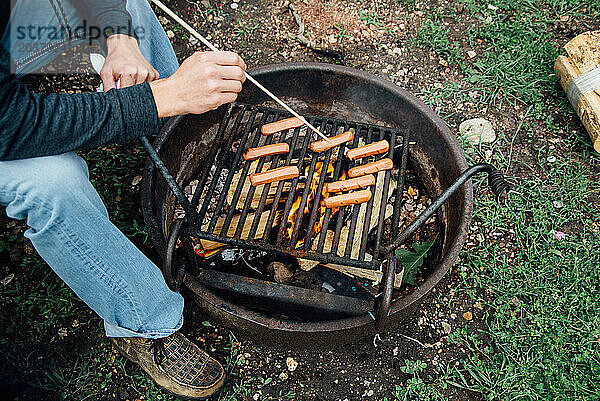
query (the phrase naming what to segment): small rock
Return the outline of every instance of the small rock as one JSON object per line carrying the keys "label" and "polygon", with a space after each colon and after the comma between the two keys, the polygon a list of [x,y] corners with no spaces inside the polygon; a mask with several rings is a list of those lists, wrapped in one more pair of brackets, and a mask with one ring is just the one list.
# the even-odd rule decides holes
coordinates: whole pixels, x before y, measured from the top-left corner
{"label": "small rock", "polygon": [[61,338],[63,338],[67,337],[67,329],[65,328],[59,328],[58,332],[58,336]]}
{"label": "small rock", "polygon": [[494,11],[498,10],[498,7],[495,6],[491,4],[488,4],[488,9]]}
{"label": "small rock", "polygon": [[397,356],[399,352],[399,348],[397,347],[396,346],[393,350],[393,356]]}
{"label": "small rock", "polygon": [[475,302],[473,306],[478,309],[481,310],[483,310],[483,306],[481,302],[480,301],[476,301],[478,302]]}
{"label": "small rock", "polygon": [[444,321],[441,322],[442,328],[445,334],[449,334],[450,333],[452,329],[450,324]]}
{"label": "small rock", "polygon": [[291,357],[288,357],[286,360],[286,364],[289,371],[291,372],[295,370],[296,370],[297,366],[298,366],[298,362]]}
{"label": "small rock", "polygon": [[232,3],[230,6],[230,8],[234,10],[238,9],[239,5],[238,3]]}
{"label": "small rock", "polygon": [[172,39],[175,35],[173,31],[171,30],[167,30],[166,34],[169,39]]}
{"label": "small rock", "polygon": [[553,202],[553,206],[558,209],[562,208],[564,205],[562,201],[558,200],[554,200]]}
{"label": "small rock", "polygon": [[141,181],[142,180],[142,176],[140,175],[136,176],[135,176],[132,181],[131,185],[134,186],[138,185]]}
{"label": "small rock", "polygon": [[0,282],[3,286],[6,286],[14,279],[15,275],[14,273],[10,273],[10,274],[3,278]]}
{"label": "small rock", "polygon": [[557,158],[556,157],[551,155],[552,156],[548,156],[546,160],[548,161],[546,162],[552,163],[556,162]]}
{"label": "small rock", "polygon": [[370,390],[367,391],[366,395],[369,397],[373,396],[374,392],[371,388]]}
{"label": "small rock", "polygon": [[440,58],[439,60],[439,64],[445,67],[448,67],[449,65],[448,61],[443,58]]}
{"label": "small rock", "polygon": [[463,313],[463,315],[462,315],[465,320],[470,321],[473,319],[473,316],[471,312],[467,311],[468,312]]}
{"label": "small rock", "polygon": [[472,58],[476,57],[477,53],[475,51],[471,50],[470,49],[467,53],[468,57],[472,59]]}
{"label": "small rock", "polygon": [[400,48],[396,47],[392,50],[392,53],[395,55],[401,55],[401,53],[402,53]]}
{"label": "small rock", "polygon": [[560,19],[562,22],[566,22],[569,21],[570,17],[567,15],[562,15],[561,17],[560,15]]}
{"label": "small rock", "polygon": [[279,376],[279,379],[283,381],[286,380],[287,380],[288,376],[289,375],[285,372],[281,372]]}
{"label": "small rock", "polygon": [[283,263],[279,262],[273,262],[268,265],[267,270],[273,276],[274,280],[278,283],[286,283],[290,281],[293,277],[294,273],[288,266]]}
{"label": "small rock", "polygon": [[459,127],[460,134],[470,143],[476,145],[480,143],[491,143],[495,141],[496,135],[491,123],[487,120],[482,118],[474,118],[462,122]]}

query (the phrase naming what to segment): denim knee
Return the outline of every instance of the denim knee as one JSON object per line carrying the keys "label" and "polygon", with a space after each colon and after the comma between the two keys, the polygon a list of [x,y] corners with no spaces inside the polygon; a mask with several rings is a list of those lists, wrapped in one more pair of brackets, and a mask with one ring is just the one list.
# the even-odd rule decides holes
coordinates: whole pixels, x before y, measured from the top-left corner
{"label": "denim knee", "polygon": [[73,153],[68,153],[60,155],[4,162],[0,162],[0,202],[7,206],[6,211],[9,216],[18,219],[28,219],[28,225],[36,231],[40,230],[53,219],[59,218],[61,213],[70,207],[93,207],[106,215],[106,210],[99,197],[89,181],[88,170],[85,161]]}

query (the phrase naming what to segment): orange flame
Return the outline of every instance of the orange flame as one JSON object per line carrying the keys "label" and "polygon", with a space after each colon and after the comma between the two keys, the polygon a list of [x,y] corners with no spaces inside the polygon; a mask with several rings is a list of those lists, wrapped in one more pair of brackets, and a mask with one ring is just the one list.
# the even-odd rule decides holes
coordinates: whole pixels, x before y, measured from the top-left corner
{"label": "orange flame", "polygon": [[[299,209],[301,201],[301,194],[297,197],[292,206],[288,215],[287,224],[287,234],[290,239],[292,236],[295,224],[298,219],[302,220],[302,215],[309,213],[313,202],[316,196],[318,184],[319,182],[323,167],[323,163],[318,161],[315,166],[315,170],[310,183],[310,191],[308,195],[306,205],[301,216],[299,216]],[[322,228],[326,210],[325,201],[329,195],[324,185],[321,195],[318,214],[319,218],[314,224],[313,235],[318,234]],[[328,177],[332,177],[334,172],[334,167],[332,163],[329,163],[326,173]],[[304,239],[302,239],[297,242],[296,249],[304,244]],[[337,208],[333,209],[332,208],[331,217],[339,210]],[[343,171],[340,180],[344,180],[347,176]],[[307,166],[305,170],[305,175],[308,175],[310,166]]]}

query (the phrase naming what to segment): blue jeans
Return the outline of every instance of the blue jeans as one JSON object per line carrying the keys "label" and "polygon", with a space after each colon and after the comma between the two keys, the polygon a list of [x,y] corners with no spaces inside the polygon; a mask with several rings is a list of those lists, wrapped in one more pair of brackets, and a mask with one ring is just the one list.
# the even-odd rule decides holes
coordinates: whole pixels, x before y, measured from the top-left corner
{"label": "blue jeans", "polygon": [[[106,335],[110,337],[137,337],[156,338],[168,336],[179,329],[182,324],[183,300],[180,294],[170,291],[166,285],[159,269],[110,222],[104,205],[89,180],[87,164],[73,152],[55,156],[0,162],[0,204],[5,205],[8,217],[26,220],[29,227],[25,233],[39,254],[82,300],[104,320]],[[143,54],[159,72],[162,77],[167,77],[177,69],[178,65],[174,52],[160,24],[145,0],[129,0],[127,6],[135,26],[142,23],[153,35],[140,35],[140,47]],[[56,54],[47,53],[35,59],[50,62]],[[48,18],[54,13],[48,4],[48,10],[39,13]],[[11,15],[11,21],[18,19],[26,20],[27,15]],[[20,72],[27,72],[27,63]]]}

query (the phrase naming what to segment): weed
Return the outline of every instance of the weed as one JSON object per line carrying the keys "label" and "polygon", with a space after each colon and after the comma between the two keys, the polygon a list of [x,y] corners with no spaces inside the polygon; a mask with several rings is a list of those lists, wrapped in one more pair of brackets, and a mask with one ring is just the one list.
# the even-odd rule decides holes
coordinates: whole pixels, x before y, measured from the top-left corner
{"label": "weed", "polygon": [[449,36],[448,30],[439,23],[428,19],[418,28],[416,36],[411,39],[411,44],[416,47],[426,47],[431,49],[440,57],[446,59],[449,63],[461,65],[464,58],[460,52],[460,44],[450,39]]}
{"label": "weed", "polygon": [[400,371],[413,376],[409,378],[404,386],[397,385],[393,394],[395,400],[400,401],[442,401],[448,399],[438,389],[444,389],[447,385],[442,382],[431,384],[425,383],[419,375],[421,373],[426,369],[427,364],[420,360],[405,360],[405,365],[400,367]]}
{"label": "weed", "polygon": [[340,42],[344,39],[351,37],[351,36],[345,28],[341,22],[338,22],[334,24],[334,29],[336,29],[336,37],[338,41],[339,42]]}

